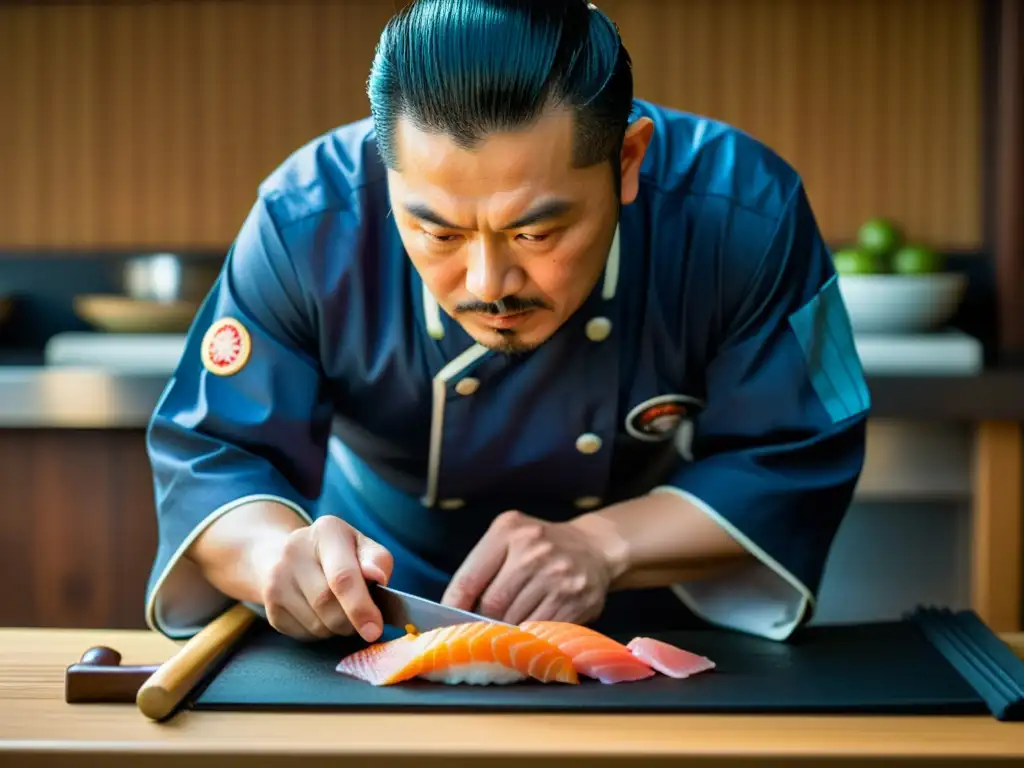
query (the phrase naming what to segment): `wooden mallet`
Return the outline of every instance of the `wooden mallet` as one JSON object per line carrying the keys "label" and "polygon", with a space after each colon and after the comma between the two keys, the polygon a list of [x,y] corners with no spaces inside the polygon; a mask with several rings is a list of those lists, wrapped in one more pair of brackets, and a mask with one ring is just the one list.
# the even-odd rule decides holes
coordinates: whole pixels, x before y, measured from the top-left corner
{"label": "wooden mallet", "polygon": [[220,615],[185,643],[172,657],[158,665],[121,666],[121,653],[104,645],[88,649],[79,662],[68,667],[65,676],[65,700],[69,703],[129,703],[134,700],[138,708],[147,718],[157,721],[168,718],[214,665],[228,652],[256,618],[256,614],[240,602]]}

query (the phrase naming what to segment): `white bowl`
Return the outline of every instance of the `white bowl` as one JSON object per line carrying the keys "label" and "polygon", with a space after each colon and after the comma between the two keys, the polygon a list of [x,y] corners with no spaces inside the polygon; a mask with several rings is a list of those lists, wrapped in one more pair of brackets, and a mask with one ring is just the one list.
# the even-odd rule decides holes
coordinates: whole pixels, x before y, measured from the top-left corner
{"label": "white bowl", "polygon": [[963,298],[967,285],[966,276],[958,273],[938,273],[922,275],[839,275],[838,282],[855,333],[909,333],[934,331],[944,326],[955,313]]}

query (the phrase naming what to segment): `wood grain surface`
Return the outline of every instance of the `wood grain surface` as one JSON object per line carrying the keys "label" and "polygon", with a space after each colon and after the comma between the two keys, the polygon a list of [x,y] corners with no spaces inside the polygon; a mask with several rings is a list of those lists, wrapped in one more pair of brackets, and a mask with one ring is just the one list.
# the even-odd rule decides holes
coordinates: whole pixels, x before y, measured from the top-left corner
{"label": "wood grain surface", "polygon": [[[1024,758],[1024,724],[1000,723],[989,717],[811,717],[594,715],[571,716],[486,714],[472,715],[186,712],[163,724],[151,723],[130,705],[66,705],[62,698],[62,670],[90,646],[105,645],[122,652],[124,664],[156,663],[172,655],[177,645],[154,633],[133,631],[0,629],[0,765],[36,766],[133,765],[197,767],[234,764],[263,767],[275,757],[296,768],[345,764],[344,757],[366,765],[438,766],[508,764],[528,758],[531,765],[566,765],[581,759],[588,765],[665,764],[686,758],[686,765],[719,764],[728,757],[730,764],[786,765],[794,758],[843,758],[847,764],[889,764],[901,758],[922,766],[929,757],[950,764],[975,765],[986,759]],[[1019,655],[1024,656],[1024,635],[1007,637]]]}
{"label": "wood grain surface", "polygon": [[151,471],[145,450],[143,430],[0,429],[0,586],[0,626],[144,628],[144,592],[156,548],[156,522]]}
{"label": "wood grain surface", "polygon": [[[0,3],[0,146],[0,248],[222,248],[233,238],[262,178],[297,147],[333,126],[366,116],[365,82],[379,32],[401,0],[316,0],[112,2]],[[976,249],[982,244],[981,61],[980,10],[983,0],[603,0],[597,4],[618,24],[635,61],[636,95],[731,122],[770,144],[802,172],[827,239],[848,240],[866,217],[882,214],[900,219],[910,235],[944,248]]]}
{"label": "wood grain surface", "polygon": [[977,424],[973,459],[974,489],[971,508],[971,543],[972,551],[971,606],[994,631],[1019,631],[1022,627],[1022,603],[1024,599],[1022,564],[1024,529],[1024,434],[1020,425],[1010,422],[985,422]]}

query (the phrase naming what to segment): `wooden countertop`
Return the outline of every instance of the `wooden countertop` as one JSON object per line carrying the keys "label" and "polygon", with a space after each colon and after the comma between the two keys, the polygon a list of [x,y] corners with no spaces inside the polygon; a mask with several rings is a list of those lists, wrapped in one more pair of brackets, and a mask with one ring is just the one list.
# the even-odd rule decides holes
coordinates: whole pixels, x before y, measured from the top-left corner
{"label": "wooden countertop", "polygon": [[[845,758],[844,765],[906,759],[962,760],[965,766],[986,759],[1024,759],[1024,723],[1001,723],[989,717],[931,717],[629,716],[471,715],[184,712],[163,725],[147,721],[132,705],[64,704],[62,672],[90,646],[108,645],[122,652],[124,664],[156,664],[174,652],[175,644],[154,633],[135,631],[0,629],[0,765],[32,766],[185,766],[199,768],[239,764],[250,768],[281,764],[294,768],[327,765],[409,766],[510,765],[529,760],[530,767],[551,765],[668,764],[685,759],[686,765],[782,765],[794,758]],[[1024,633],[1006,638],[1024,658]]]}

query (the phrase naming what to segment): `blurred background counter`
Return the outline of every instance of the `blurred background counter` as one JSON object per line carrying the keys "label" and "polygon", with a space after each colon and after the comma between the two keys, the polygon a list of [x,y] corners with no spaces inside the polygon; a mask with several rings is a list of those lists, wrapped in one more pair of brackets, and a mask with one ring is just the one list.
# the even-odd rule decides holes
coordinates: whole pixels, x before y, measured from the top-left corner
{"label": "blurred background counter", "polygon": [[[152,487],[144,444],[144,428],[180,351],[185,329],[253,199],[258,182],[296,147],[339,124],[366,116],[365,78],[379,31],[396,6],[389,0],[145,3],[0,3],[0,387],[0,582],[8,586],[0,603],[0,626],[142,627],[142,597],[156,539]],[[1010,0],[603,0],[600,5],[620,26],[633,55],[638,96],[733,123],[771,145],[800,171],[826,240],[841,254],[842,282],[875,401],[865,473],[828,565],[816,621],[889,619],[920,602],[978,608],[997,630],[1022,628],[1021,425],[1024,421],[1024,69],[1022,4]],[[896,225],[904,242],[940,255],[937,267],[918,257],[906,275],[861,253],[885,240],[883,221]]]}

